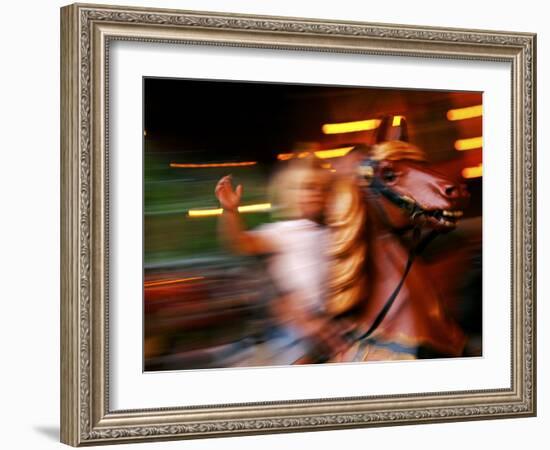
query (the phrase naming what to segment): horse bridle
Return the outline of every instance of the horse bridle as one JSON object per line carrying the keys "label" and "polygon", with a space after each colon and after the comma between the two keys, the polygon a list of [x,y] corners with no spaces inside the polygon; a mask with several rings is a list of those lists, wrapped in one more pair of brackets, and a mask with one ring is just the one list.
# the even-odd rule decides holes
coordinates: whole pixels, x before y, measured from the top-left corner
{"label": "horse bridle", "polygon": [[377,195],[382,195],[392,203],[401,209],[405,210],[409,215],[410,219],[414,222],[416,218],[422,215],[426,215],[429,213],[424,208],[413,199],[407,195],[401,194],[389,187],[380,177],[377,172],[379,161],[371,159],[365,159],[361,164],[358,171],[360,176],[362,179],[360,183],[362,186],[366,186],[371,192]]}

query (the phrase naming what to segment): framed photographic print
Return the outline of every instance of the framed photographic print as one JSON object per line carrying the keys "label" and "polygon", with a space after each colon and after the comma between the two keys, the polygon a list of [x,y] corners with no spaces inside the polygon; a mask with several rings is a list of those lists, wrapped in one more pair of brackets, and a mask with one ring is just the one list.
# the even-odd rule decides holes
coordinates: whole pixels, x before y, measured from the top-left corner
{"label": "framed photographic print", "polygon": [[527,416],[536,415],[535,282],[535,134],[536,36],[532,34],[260,16],[75,4],[61,9],[62,316],[61,345],[61,441],[74,446],[84,445]]}

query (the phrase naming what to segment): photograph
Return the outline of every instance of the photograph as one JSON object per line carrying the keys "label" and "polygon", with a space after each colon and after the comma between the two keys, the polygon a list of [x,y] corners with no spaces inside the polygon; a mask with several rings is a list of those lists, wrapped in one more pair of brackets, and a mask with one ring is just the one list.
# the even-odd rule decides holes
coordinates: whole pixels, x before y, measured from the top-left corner
{"label": "photograph", "polygon": [[145,372],[180,370],[370,362],[443,358],[483,357],[482,238],[482,202],[483,92],[328,85],[143,77],[143,364]]}

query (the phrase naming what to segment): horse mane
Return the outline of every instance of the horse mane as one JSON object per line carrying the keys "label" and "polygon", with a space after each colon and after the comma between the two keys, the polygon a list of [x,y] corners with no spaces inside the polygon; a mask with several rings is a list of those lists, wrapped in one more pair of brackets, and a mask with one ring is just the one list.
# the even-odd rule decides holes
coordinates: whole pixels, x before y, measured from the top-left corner
{"label": "horse mane", "polygon": [[[326,221],[330,231],[328,292],[326,308],[329,313],[337,315],[350,311],[364,299],[368,288],[368,274],[366,269],[368,258],[368,240],[367,225],[368,213],[358,177],[348,176],[336,176],[332,189]],[[385,160],[395,161],[402,160],[425,161],[426,157],[424,152],[419,148],[407,142],[395,140],[383,142],[373,146],[366,152],[365,157],[378,161]]]}
{"label": "horse mane", "polygon": [[398,140],[392,141],[385,141],[372,146],[367,156],[371,159],[378,161],[384,160],[391,161],[405,160],[420,161],[426,161],[427,159],[424,151],[411,143]]}
{"label": "horse mane", "polygon": [[350,177],[343,177],[335,180],[331,194],[329,211],[326,219],[330,232],[329,257],[329,271],[328,292],[326,308],[329,313],[336,315],[349,311],[358,304],[363,295],[367,280],[365,265],[367,254],[366,226],[367,220],[366,207],[356,181]]}

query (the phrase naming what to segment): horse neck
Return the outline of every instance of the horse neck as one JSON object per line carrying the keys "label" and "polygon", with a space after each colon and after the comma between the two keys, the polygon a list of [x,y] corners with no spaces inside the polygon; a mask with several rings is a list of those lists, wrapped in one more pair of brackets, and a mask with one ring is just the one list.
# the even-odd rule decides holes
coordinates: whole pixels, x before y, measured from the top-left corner
{"label": "horse neck", "polygon": [[375,254],[375,250],[382,246],[387,246],[391,244],[392,247],[397,247],[401,248],[406,252],[410,251],[409,244],[404,237],[404,232],[393,227],[389,220],[388,216],[383,208],[381,200],[378,196],[367,196],[365,200],[367,215],[367,220],[365,226],[365,238],[371,251],[370,255]]}

